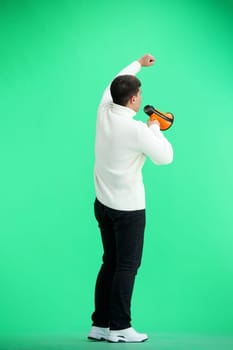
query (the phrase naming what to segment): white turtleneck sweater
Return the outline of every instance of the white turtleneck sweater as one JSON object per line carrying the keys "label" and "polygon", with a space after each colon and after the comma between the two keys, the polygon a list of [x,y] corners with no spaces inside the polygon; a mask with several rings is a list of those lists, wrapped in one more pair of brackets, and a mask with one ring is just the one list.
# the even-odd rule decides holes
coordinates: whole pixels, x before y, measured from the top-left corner
{"label": "white turtleneck sweater", "polygon": [[[101,203],[110,208],[120,210],[137,210],[145,208],[145,194],[142,176],[142,169],[147,155],[156,165],[168,164],[172,162],[173,158],[173,150],[171,145],[161,132],[159,127],[156,123],[148,127],[147,124],[133,119],[136,114],[132,109],[119,105],[113,103],[109,85],[104,93],[98,109],[96,128],[95,157],[95,166],[94,175],[96,194],[97,198]],[[117,75],[129,74],[134,75],[141,70],[141,66],[139,62],[135,61]]]}

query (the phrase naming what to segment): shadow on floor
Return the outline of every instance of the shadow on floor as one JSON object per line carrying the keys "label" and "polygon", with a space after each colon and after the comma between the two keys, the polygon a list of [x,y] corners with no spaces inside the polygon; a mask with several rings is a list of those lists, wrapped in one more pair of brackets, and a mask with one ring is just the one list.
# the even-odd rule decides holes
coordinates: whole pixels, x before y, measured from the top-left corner
{"label": "shadow on floor", "polygon": [[98,342],[90,341],[86,338],[86,334],[73,334],[71,335],[62,336],[57,335],[49,336],[36,335],[11,337],[0,337],[0,350],[106,350],[112,349],[115,350],[128,350],[128,349],[132,350],[136,349],[141,350],[216,350],[233,350],[233,336],[210,336],[171,334],[149,334],[149,340],[143,343],[127,343],[129,344],[122,343],[114,344],[106,342]]}

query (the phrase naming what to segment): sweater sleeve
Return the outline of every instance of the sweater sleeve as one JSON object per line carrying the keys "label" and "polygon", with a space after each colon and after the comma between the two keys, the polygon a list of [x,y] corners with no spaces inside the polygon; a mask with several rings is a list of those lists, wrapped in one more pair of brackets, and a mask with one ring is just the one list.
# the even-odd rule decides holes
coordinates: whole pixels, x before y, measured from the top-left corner
{"label": "sweater sleeve", "polygon": [[[135,75],[139,72],[141,68],[141,64],[137,61],[135,61],[129,65],[119,72],[116,76],[124,75],[128,74],[129,75]],[[110,83],[105,90],[102,96],[101,101],[99,107],[100,107],[104,104],[112,102],[112,99],[110,91],[110,87],[111,83]]]}
{"label": "sweater sleeve", "polygon": [[138,129],[138,144],[139,150],[151,159],[154,164],[159,165],[163,165],[171,163],[173,160],[173,149],[169,141],[165,138],[158,125],[153,124],[149,127],[144,123],[139,123],[140,127]]}

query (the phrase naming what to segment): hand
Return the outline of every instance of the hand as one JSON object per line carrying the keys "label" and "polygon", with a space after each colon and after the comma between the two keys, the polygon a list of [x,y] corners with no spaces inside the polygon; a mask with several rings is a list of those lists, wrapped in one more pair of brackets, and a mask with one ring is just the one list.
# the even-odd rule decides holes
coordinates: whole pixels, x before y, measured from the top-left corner
{"label": "hand", "polygon": [[139,59],[138,58],[138,62],[142,65],[140,66],[151,66],[155,63],[155,59],[152,55],[148,54],[146,54]]}
{"label": "hand", "polygon": [[154,120],[148,119],[147,123],[148,127],[149,127],[154,124],[158,125],[160,129],[160,124],[158,120]]}

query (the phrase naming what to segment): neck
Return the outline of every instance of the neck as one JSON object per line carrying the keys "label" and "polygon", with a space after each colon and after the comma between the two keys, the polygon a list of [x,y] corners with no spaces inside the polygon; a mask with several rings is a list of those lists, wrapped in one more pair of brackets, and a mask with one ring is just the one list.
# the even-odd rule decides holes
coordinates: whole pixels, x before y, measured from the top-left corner
{"label": "neck", "polygon": [[134,104],[130,103],[127,103],[127,105],[125,107],[129,108],[135,112],[137,112],[137,109],[136,109]]}

